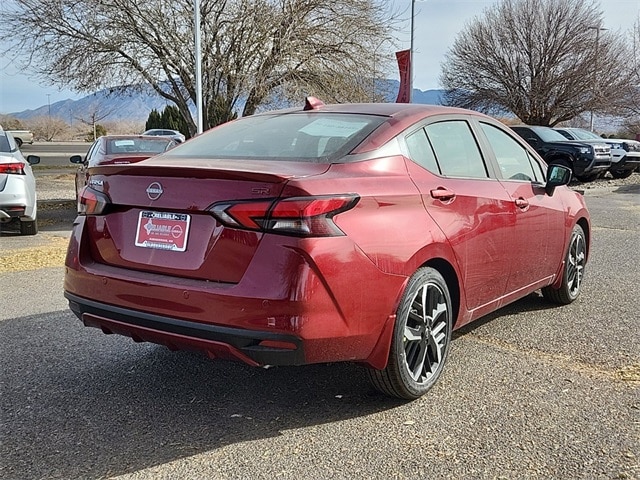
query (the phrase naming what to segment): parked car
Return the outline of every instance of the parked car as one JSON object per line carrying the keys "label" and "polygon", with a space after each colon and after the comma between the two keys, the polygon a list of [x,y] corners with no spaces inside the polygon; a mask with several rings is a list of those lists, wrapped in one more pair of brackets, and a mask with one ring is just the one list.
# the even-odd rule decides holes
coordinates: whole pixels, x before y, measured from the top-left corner
{"label": "parked car", "polygon": [[179,143],[185,142],[186,137],[180,132],[175,130],[165,129],[151,129],[144,132],[143,135],[154,136],[160,136],[167,137],[171,138]]}
{"label": "parked car", "polygon": [[125,164],[136,163],[157,154],[162,153],[179,144],[168,137],[162,137],[131,135],[107,135],[98,138],[90,147],[85,157],[78,155],[70,156],[70,162],[79,165],[75,180],[77,199],[81,190],[89,180],[89,169],[98,165],[113,164]]}
{"label": "parked car", "polygon": [[611,148],[612,162],[609,171],[614,178],[628,178],[634,171],[640,167],[640,142],[633,140],[623,139],[603,138],[588,130],[577,128],[564,127],[566,128],[554,128],[560,133],[568,139],[573,140],[601,141],[607,143]]}
{"label": "parked car", "polygon": [[590,218],[582,195],[566,187],[571,175],[567,167],[546,164],[523,140],[498,121],[476,112],[446,107],[396,103],[327,105],[308,97],[304,107],[244,117],[217,127],[161,155],[132,165],[95,166],[91,184],[81,192],[80,213],[73,228],[67,255],[64,288],[71,309],[87,326],[167,346],[171,349],[199,350],[214,358],[235,359],[251,365],[297,365],[351,360],[367,366],[374,387],[389,395],[412,400],[424,394],[440,376],[450,347],[452,331],[539,289],[546,298],[561,305],[574,301],[580,292],[590,244]]}
{"label": "parked car", "polygon": [[5,131],[0,130],[0,230],[4,230],[11,225],[19,226],[19,230],[22,235],[36,235],[38,230],[37,221],[37,208],[36,183],[31,166],[40,162],[40,157],[31,154],[25,159],[12,135]]}
{"label": "parked car", "polygon": [[600,175],[606,172],[611,165],[611,148],[602,139],[593,141],[574,141],[568,140],[561,134],[550,127],[538,126],[521,125],[510,127],[530,144],[543,158],[549,164],[558,164],[571,168],[574,177],[583,182],[593,181]]}

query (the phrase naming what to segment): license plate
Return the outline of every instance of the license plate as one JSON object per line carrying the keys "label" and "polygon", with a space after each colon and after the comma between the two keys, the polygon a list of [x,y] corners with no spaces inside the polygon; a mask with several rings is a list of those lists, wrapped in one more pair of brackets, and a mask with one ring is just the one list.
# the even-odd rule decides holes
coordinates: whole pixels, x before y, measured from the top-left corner
{"label": "license plate", "polygon": [[140,247],[181,252],[186,251],[187,240],[189,232],[190,220],[190,215],[164,212],[140,211],[135,244]]}

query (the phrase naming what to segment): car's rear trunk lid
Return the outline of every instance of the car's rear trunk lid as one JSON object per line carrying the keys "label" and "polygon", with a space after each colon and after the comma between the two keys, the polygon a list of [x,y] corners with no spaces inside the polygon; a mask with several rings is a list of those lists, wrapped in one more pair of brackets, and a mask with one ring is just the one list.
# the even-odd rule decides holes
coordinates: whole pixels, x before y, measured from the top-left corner
{"label": "car's rear trunk lid", "polygon": [[253,257],[263,234],[226,227],[216,220],[209,209],[216,203],[243,200],[266,200],[278,198],[287,180],[322,174],[329,168],[327,164],[269,161],[173,160],[169,162],[147,161],[133,165],[115,165],[95,167],[90,170],[89,186],[107,195],[111,201],[103,215],[88,215],[87,226],[93,260],[101,263],[179,277],[230,283],[239,282]]}

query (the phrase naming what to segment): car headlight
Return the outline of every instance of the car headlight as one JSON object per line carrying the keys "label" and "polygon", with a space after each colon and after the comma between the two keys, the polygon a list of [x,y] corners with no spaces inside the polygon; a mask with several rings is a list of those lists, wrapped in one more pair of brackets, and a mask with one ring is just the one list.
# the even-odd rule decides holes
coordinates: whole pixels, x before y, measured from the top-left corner
{"label": "car headlight", "polygon": [[578,149],[581,154],[587,154],[591,152],[591,148],[589,147],[579,147]]}

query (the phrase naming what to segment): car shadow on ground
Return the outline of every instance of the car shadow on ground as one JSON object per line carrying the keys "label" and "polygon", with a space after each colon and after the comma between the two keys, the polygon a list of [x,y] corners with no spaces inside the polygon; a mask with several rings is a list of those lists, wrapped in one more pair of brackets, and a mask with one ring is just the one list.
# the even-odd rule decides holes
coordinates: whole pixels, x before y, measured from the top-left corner
{"label": "car shadow on ground", "polygon": [[[38,202],[38,231],[45,232],[65,230],[71,230],[73,222],[77,215],[76,204],[76,200],[51,200],[53,201]],[[5,237],[13,237],[20,236],[20,226],[18,222],[14,221],[10,223],[0,223],[0,238]]]}
{"label": "car shadow on ground", "polygon": [[[224,361],[212,361],[202,355],[186,352],[174,352],[152,344],[136,344],[125,337],[104,335],[97,329],[83,327],[71,313],[64,311],[0,322],[0,348],[3,353],[0,438],[0,478],[97,478],[128,473],[240,442],[278,436],[291,429],[343,420],[397,407],[406,403],[380,395],[370,387],[363,368],[347,363],[261,369]],[[33,382],[25,385],[25,372]]]}
{"label": "car shadow on ground", "polygon": [[[1,409],[3,413],[0,450],[0,476],[7,478],[58,478],[103,477],[129,473],[241,442],[280,436],[289,430],[361,417],[402,406],[405,402],[385,397],[369,385],[364,368],[346,363],[262,369],[224,361],[213,361],[197,353],[173,352],[153,344],[137,344],[125,337],[105,335],[96,329],[83,327],[77,318],[67,310],[0,322],[0,346],[3,356]],[[548,309],[551,305],[535,293],[456,332],[454,337],[465,335],[492,319],[515,312]],[[32,382],[25,385],[26,371]]]}
{"label": "car shadow on ground", "polygon": [[517,301],[507,305],[496,311],[486,315],[458,329],[453,332],[453,338],[455,339],[471,333],[489,323],[501,317],[525,312],[548,311],[554,308],[558,308],[562,306],[546,300],[538,290]]}

